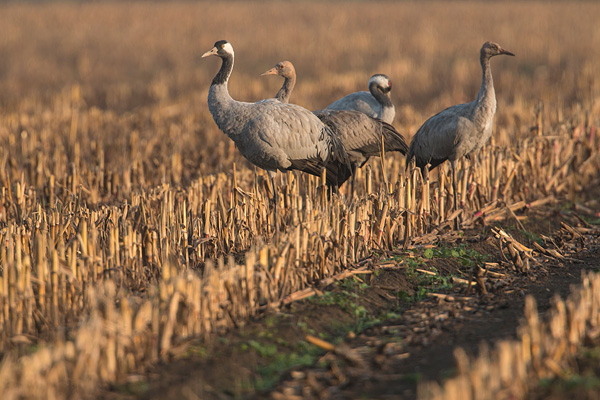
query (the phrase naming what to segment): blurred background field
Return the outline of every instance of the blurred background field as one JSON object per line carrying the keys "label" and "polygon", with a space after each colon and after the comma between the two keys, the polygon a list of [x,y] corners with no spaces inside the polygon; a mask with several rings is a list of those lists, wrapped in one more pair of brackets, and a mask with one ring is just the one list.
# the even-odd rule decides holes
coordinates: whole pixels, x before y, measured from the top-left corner
{"label": "blurred background field", "polygon": [[207,86],[216,68],[214,61],[200,60],[199,56],[217,40],[225,38],[233,44],[238,58],[230,89],[235,97],[252,101],[269,95],[278,84],[256,76],[278,61],[288,59],[298,67],[299,80],[296,101],[310,108],[320,107],[349,91],[364,87],[367,79],[374,71],[389,74],[394,80],[394,100],[397,105],[431,113],[445,103],[471,99],[479,86],[478,49],[485,40],[497,41],[517,54],[516,60],[497,60],[494,64],[499,92],[505,106],[515,103],[543,100],[556,104],[590,101],[599,90],[594,78],[597,74],[600,29],[597,23],[600,6],[592,2],[243,2],[38,3],[3,5],[0,20],[4,31],[0,41],[0,97],[3,105],[14,105],[24,98],[51,94],[77,82],[82,86],[84,98],[89,105],[121,111],[197,93]]}
{"label": "blurred background field", "polygon": [[[170,124],[181,128],[184,158],[191,158],[199,137],[208,138],[210,146],[226,139],[217,131],[206,109],[206,91],[218,66],[217,60],[199,58],[218,39],[229,39],[236,52],[236,65],[229,86],[234,99],[253,101],[273,96],[281,82],[274,78],[261,78],[257,76],[284,58],[295,63],[300,79],[291,101],[316,110],[349,92],[366,89],[366,82],[373,73],[386,73],[393,81],[392,97],[397,109],[396,126],[409,137],[427,117],[450,105],[474,99],[480,83],[479,48],[485,40],[493,40],[517,54],[515,59],[499,58],[492,62],[499,107],[497,143],[507,143],[511,138],[524,134],[532,123],[533,110],[539,101],[545,103],[549,119],[558,120],[568,110],[578,106],[597,111],[600,35],[600,4],[588,2],[232,2],[40,3],[2,5],[0,47],[0,101],[2,113],[13,112],[32,114],[38,119],[41,110],[54,107],[63,92],[78,84],[83,107],[123,119],[130,113],[166,113],[172,116]],[[111,133],[106,131],[89,133],[119,142],[128,132]],[[140,133],[143,144],[159,134],[142,128]]]}

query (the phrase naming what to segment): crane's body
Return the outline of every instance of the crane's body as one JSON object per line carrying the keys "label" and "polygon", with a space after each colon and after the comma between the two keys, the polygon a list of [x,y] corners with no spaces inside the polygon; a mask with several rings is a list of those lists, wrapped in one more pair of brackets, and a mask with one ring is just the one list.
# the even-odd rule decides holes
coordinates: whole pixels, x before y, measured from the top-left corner
{"label": "crane's body", "polygon": [[403,154],[407,153],[408,147],[404,138],[393,126],[378,119],[370,117],[365,114],[358,111],[344,110],[332,110],[327,109],[313,112],[319,119],[331,128],[334,133],[340,140],[346,150],[353,169],[362,167],[368,160],[371,156],[379,156],[381,153],[382,137],[384,146],[385,152],[393,152],[397,151]]}
{"label": "crane's body", "polygon": [[[448,160],[452,162],[477,151],[490,139],[492,133],[493,117],[496,107],[495,97],[485,99],[485,104],[474,102],[457,105],[444,110],[427,120],[418,131],[411,143],[408,158],[415,157],[416,165],[423,169],[428,163],[431,169]],[[475,131],[479,135],[472,135]]]}
{"label": "crane's body", "polygon": [[274,99],[261,100],[255,103],[242,102],[232,99],[228,91],[228,80],[233,68],[234,56],[232,45],[225,41],[215,42],[215,47],[202,56],[217,55],[223,60],[221,68],[213,80],[208,95],[208,107],[218,128],[235,142],[237,148],[246,159],[257,166],[271,172],[279,170],[283,171],[296,169],[319,176],[325,168],[328,185],[338,186],[352,174],[347,155],[341,143],[328,126],[322,123],[312,112],[296,105],[282,103]]}

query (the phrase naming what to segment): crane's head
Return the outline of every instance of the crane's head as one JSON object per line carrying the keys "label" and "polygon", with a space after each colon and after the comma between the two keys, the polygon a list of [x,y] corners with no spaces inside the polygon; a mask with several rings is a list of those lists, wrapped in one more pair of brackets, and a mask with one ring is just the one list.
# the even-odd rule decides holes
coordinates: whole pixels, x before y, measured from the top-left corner
{"label": "crane's head", "polygon": [[370,78],[369,83],[369,88],[371,92],[375,89],[375,90],[379,91],[384,94],[388,94],[392,88],[392,83],[390,79],[387,75],[381,74],[375,74]]}
{"label": "crane's head", "polygon": [[221,58],[232,57],[234,54],[233,48],[230,43],[225,40],[220,40],[215,43],[213,48],[202,55],[202,58],[210,56],[217,56]]}
{"label": "crane's head", "polygon": [[282,61],[277,64],[272,68],[260,75],[262,76],[269,75],[277,75],[281,76],[285,78],[291,78],[295,76],[295,69],[292,63],[288,61]]}
{"label": "crane's head", "polygon": [[483,44],[481,49],[480,54],[482,58],[490,58],[497,55],[505,55],[514,56],[513,53],[504,49],[498,44],[494,42],[488,41]]}

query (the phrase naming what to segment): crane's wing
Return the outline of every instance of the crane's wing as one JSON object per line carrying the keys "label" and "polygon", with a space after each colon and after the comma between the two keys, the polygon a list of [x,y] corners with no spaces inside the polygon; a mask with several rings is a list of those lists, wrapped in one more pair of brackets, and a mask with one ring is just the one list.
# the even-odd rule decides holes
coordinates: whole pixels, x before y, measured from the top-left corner
{"label": "crane's wing", "polygon": [[315,175],[320,176],[324,168],[326,169],[327,181],[329,185],[340,186],[351,174],[351,168],[346,151],[340,142],[333,134],[330,129],[309,111],[299,106],[275,101],[257,103],[257,117],[250,121],[248,131],[252,135],[263,145],[269,146],[269,151],[277,156],[279,160],[278,169],[297,169]]}
{"label": "crane's wing", "polygon": [[339,187],[351,176],[353,170],[347,153],[339,140],[333,134],[329,128],[325,126],[323,133],[328,139],[329,156],[325,162],[318,158],[290,159],[292,169],[297,169],[315,175],[320,176],[324,167],[326,170],[326,181],[329,186]]}
{"label": "crane's wing", "polygon": [[343,144],[347,151],[357,151],[367,158],[371,156],[376,156],[380,154],[382,137],[384,141],[384,147],[386,151],[398,151],[405,155],[408,151],[408,147],[404,138],[393,126],[375,118],[370,117],[361,112],[351,111],[322,110],[314,113],[320,120],[330,127]]}

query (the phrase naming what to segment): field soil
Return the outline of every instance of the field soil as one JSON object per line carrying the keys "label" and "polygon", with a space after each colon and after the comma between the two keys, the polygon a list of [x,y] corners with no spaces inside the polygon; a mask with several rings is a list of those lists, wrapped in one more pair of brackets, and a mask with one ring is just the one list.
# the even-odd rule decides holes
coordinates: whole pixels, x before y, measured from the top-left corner
{"label": "field soil", "polygon": [[[529,210],[522,224],[513,219],[497,223],[517,241],[529,247],[535,242],[552,244],[559,253],[557,257],[538,254],[530,260],[529,271],[520,271],[509,260],[506,250],[501,251],[490,227],[483,226],[458,233],[449,231],[433,244],[377,254],[360,262],[355,274],[337,281],[327,280],[315,286],[313,296],[276,308],[266,309],[258,318],[234,330],[184,344],[174,353],[171,361],[152,366],[145,374],[128,377],[128,381],[102,391],[99,396],[109,399],[135,398],[146,399],[182,398],[196,399],[262,398],[269,399],[333,398],[338,399],[367,398],[416,398],[419,382],[433,380],[441,381],[452,376],[456,366],[454,354],[458,346],[473,356],[498,340],[515,338],[522,318],[526,294],[535,297],[542,318],[555,295],[565,298],[585,271],[597,271],[600,266],[600,230],[597,217],[583,216],[561,204]],[[564,385],[551,386],[547,384],[532,390],[532,399],[564,393]],[[571,385],[571,389],[591,399],[600,394],[595,387]],[[578,236],[568,231],[570,226],[583,226],[590,230],[590,235]]]}

